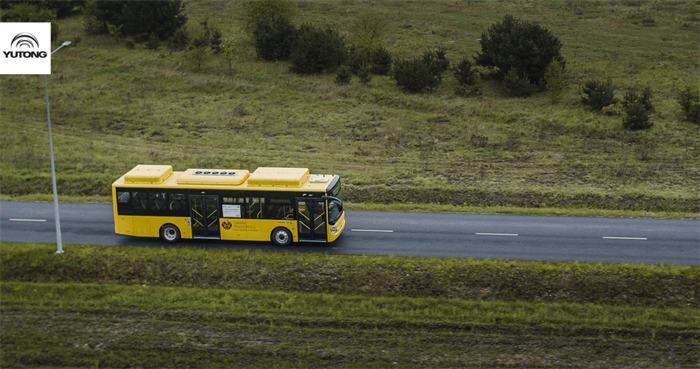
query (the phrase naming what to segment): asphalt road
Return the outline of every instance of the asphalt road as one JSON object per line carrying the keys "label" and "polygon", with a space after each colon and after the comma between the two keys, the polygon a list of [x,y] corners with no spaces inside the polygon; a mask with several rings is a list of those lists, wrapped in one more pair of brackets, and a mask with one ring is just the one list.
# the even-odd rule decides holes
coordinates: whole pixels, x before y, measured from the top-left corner
{"label": "asphalt road", "polygon": [[[184,240],[175,245],[162,244],[158,239],[136,238],[114,234],[111,205],[61,203],[59,207],[63,242],[65,251],[70,252],[70,244],[87,244],[117,246],[148,246],[222,248],[276,250],[290,250],[352,255],[381,255],[502,259],[515,260],[541,260],[659,264],[700,265],[700,220],[688,220],[533,216],[357,211],[348,211],[346,231],[334,244],[296,244],[286,248],[277,247],[267,243],[199,240]],[[0,202],[0,242],[56,243],[53,202]]]}

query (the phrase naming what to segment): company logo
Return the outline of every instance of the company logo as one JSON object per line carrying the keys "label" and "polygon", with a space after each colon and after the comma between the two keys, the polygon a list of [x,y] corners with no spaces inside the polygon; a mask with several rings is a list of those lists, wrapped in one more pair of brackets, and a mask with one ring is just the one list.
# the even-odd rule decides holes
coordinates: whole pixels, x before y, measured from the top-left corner
{"label": "company logo", "polygon": [[38,48],[39,44],[38,40],[33,34],[24,32],[16,35],[13,39],[11,43],[13,48],[21,48],[27,46],[30,48]]}
{"label": "company logo", "polygon": [[0,74],[51,74],[51,28],[50,23],[30,23],[0,22]]}
{"label": "company logo", "polygon": [[[39,49],[39,42],[37,38],[32,34],[27,32],[23,32],[16,35],[12,40],[11,44],[11,48],[16,49]],[[48,53],[44,51],[2,51],[6,58],[46,58]]]}

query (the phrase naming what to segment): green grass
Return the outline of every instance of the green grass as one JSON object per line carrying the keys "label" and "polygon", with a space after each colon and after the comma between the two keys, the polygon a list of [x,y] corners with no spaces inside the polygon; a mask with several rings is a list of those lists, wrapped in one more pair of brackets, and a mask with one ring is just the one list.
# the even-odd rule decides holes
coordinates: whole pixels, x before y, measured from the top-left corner
{"label": "green grass", "polygon": [[439,258],[350,256],[287,252],[237,251],[222,249],[109,247],[66,245],[66,255],[56,255],[54,245],[1,243],[0,252],[0,278],[5,281],[46,282],[110,283],[183,287],[240,289],[257,289],[322,293],[359,294],[373,296],[435,297],[515,301],[596,303],[609,305],[695,307],[700,306],[697,286],[700,282],[698,267],[590,263],[536,262]]}
{"label": "green grass", "polygon": [[281,367],[348,367],[527,367],[624,368],[693,367],[698,365],[700,326],[697,267],[392,257],[352,256],[214,249],[107,247],[65,245],[66,253],[57,256],[54,245],[0,243],[0,363],[4,367],[229,367],[252,368]]}
{"label": "green grass", "polygon": [[195,367],[432,367],[477,366],[500,367],[688,367],[697,364],[698,320],[695,308],[616,307],[587,304],[521,303],[434,298],[377,297],[325,294],[160,287],[147,285],[53,284],[5,282],[0,287],[2,298],[1,358],[3,366],[18,367],[73,366],[82,367],[124,367],[128,366]]}
{"label": "green grass", "polygon": [[[465,99],[454,96],[455,81],[450,77],[432,94],[409,95],[400,92],[389,77],[374,77],[370,85],[336,86],[333,73],[301,77],[288,72],[288,63],[265,63],[256,59],[253,48],[241,31],[240,2],[196,1],[188,3],[189,31],[199,32],[199,22],[207,17],[229,37],[236,38],[240,51],[235,77],[227,76],[225,67],[214,58],[197,74],[180,53],[125,48],[122,40],[84,34],[80,17],[61,20],[61,37],[75,42],[54,55],[49,88],[59,191],[63,196],[107,196],[110,183],[138,163],[171,164],[178,170],[195,167],[255,168],[259,166],[305,166],[316,172],[341,173],[346,185],[346,200],[357,203],[450,205],[483,208],[518,208],[525,212],[540,212],[540,208],[573,209],[569,214],[592,210],[641,212],[653,216],[675,213],[698,215],[700,133],[697,126],[683,121],[673,90],[684,83],[697,84],[698,54],[697,41],[697,2],[630,2],[624,1],[571,3],[556,1],[524,2],[387,1],[299,2],[298,22],[330,23],[346,33],[349,21],[357,12],[368,9],[387,16],[390,26],[384,43],[394,55],[412,56],[430,48],[445,47],[452,62],[477,54],[480,34],[507,14],[534,21],[551,30],[563,43],[571,84],[560,103],[553,106],[544,94],[525,99],[507,98],[494,81],[483,81],[484,97]],[[3,195],[51,194],[42,80],[35,76],[0,76],[3,93],[0,108],[0,179]],[[654,128],[646,132],[628,132],[621,130],[621,117],[591,113],[580,103],[579,88],[589,78],[611,78],[620,89],[650,86],[654,93]],[[443,192],[449,201],[433,198]],[[377,199],[363,196],[369,190]]]}

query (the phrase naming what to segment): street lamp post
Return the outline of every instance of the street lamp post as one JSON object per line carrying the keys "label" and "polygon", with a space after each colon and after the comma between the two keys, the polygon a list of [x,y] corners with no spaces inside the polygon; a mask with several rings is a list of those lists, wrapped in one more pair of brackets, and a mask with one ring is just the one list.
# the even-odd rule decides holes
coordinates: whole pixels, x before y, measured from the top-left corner
{"label": "street lamp post", "polygon": [[[58,204],[55,170],[53,146],[52,141],[52,136],[50,118],[49,100],[47,82],[47,76],[44,74],[47,118],[49,142],[50,155],[51,169],[54,204],[57,249],[56,253],[63,254],[62,241],[60,223]],[[52,55],[61,48],[70,44],[70,41],[66,41],[51,53]]]}

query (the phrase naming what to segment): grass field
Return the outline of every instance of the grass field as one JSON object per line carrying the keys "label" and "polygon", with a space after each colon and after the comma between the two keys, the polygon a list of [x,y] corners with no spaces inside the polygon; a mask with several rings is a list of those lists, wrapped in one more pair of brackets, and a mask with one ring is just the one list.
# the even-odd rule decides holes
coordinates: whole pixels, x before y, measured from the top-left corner
{"label": "grass field", "polygon": [[71,246],[66,255],[55,255],[53,245],[0,244],[0,296],[0,361],[4,367],[298,367],[455,367],[688,368],[698,366],[700,326],[697,267],[515,262],[488,260],[333,256],[310,254],[215,250]]}
{"label": "grass field", "polygon": [[[62,39],[74,40],[74,45],[55,54],[49,84],[59,193],[68,196],[107,195],[111,181],[139,163],[171,164],[178,170],[195,167],[255,168],[259,166],[300,166],[344,176],[347,200],[355,203],[424,204],[524,209],[577,209],[645,212],[649,214],[672,212],[697,215],[700,189],[700,133],[697,126],[683,120],[673,92],[682,85],[698,85],[698,2],[596,1],[575,2],[549,1],[393,1],[346,1],[299,2],[296,21],[335,25],[345,34],[350,21],[358,12],[370,10],[385,16],[390,26],[383,43],[396,56],[413,56],[431,48],[444,47],[453,63],[479,52],[479,35],[508,13],[550,29],[563,43],[570,85],[560,103],[552,104],[544,94],[525,99],[507,97],[495,81],[482,81],[484,97],[464,99],[452,94],[456,83],[450,76],[432,93],[414,95],[402,93],[389,77],[375,76],[367,87],[355,81],[348,86],[334,85],[334,73],[302,77],[289,72],[288,62],[266,63],[256,59],[253,47],[241,31],[242,19],[239,2],[193,1],[188,4],[189,31],[196,34],[204,17],[221,29],[225,37],[235,39],[240,50],[233,77],[218,59],[213,58],[197,73],[180,53],[125,48],[123,40],[85,34],[80,16],[60,21]],[[2,99],[0,106],[0,181],[3,195],[50,193],[43,82],[38,76],[0,76]],[[618,86],[618,97],[628,88],[650,87],[654,94],[654,128],[640,133],[621,130],[621,117],[590,112],[580,102],[580,87],[586,80],[609,78]]]}

